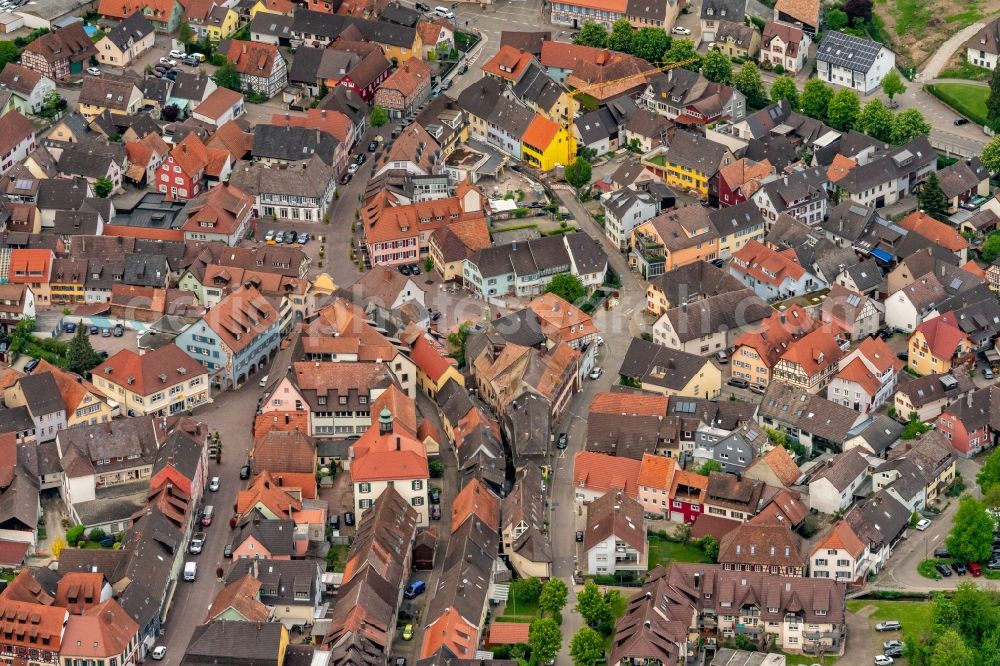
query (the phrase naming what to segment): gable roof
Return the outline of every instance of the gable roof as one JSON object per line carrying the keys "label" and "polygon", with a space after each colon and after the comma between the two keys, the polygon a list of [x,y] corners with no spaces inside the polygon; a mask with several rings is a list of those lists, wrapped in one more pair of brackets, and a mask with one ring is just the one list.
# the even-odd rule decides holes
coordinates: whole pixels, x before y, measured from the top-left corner
{"label": "gable roof", "polygon": [[125,387],[140,395],[147,396],[160,390],[165,387],[188,381],[197,376],[207,374],[207,370],[175,344],[171,343],[152,350],[140,355],[128,349],[123,349],[103,362],[92,371],[92,375]]}
{"label": "gable roof", "polygon": [[765,454],[755,459],[747,468],[747,472],[758,466],[767,466],[785,487],[791,487],[802,476],[802,472],[786,448],[782,446],[775,446]]}
{"label": "gable roof", "polygon": [[608,493],[614,490],[623,490],[627,496],[633,498],[638,497],[638,481],[642,463],[638,460],[585,451],[579,451],[574,458],[574,485],[603,493]]}

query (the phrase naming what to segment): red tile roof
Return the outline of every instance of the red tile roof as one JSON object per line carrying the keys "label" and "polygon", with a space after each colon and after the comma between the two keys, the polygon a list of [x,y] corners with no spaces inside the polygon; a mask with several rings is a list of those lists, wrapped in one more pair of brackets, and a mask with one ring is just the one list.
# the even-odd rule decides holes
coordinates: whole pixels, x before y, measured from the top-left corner
{"label": "red tile roof", "polygon": [[479,627],[470,624],[464,619],[456,608],[450,607],[443,612],[435,621],[428,625],[424,632],[424,638],[420,652],[420,659],[427,659],[443,646],[447,647],[458,659],[472,659],[475,653]]}
{"label": "red tile roof", "polygon": [[638,486],[662,490],[668,494],[672,485],[675,468],[675,462],[673,458],[648,454],[643,455],[640,465],[640,472],[638,480]]}
{"label": "red tile roof", "polygon": [[260,335],[273,326],[277,325],[279,314],[272,304],[253,287],[242,287],[225,298],[206,313],[203,320],[218,336],[227,347],[236,352],[250,345]]}
{"label": "red tile roof", "polygon": [[838,339],[827,328],[820,328],[791,343],[779,360],[799,365],[807,376],[811,377],[837,364],[840,358],[844,355],[838,343]]}
{"label": "red tile roof", "polygon": [[[251,214],[255,201],[254,196],[228,184],[223,184],[204,192],[191,202],[188,208],[189,216],[180,228],[187,232],[231,235],[237,232],[241,223],[245,223]],[[226,151],[217,151],[227,155]]]}
{"label": "red tile roof", "polygon": [[590,406],[590,412],[605,413],[638,416],[664,417],[668,406],[668,397],[664,395],[652,395],[624,392],[610,391],[596,394],[593,399]]}
{"label": "red tile roof", "polygon": [[491,626],[488,638],[487,643],[491,645],[516,644],[528,644],[529,636],[530,623],[522,622],[494,622]]}
{"label": "red tile roof", "polygon": [[188,381],[200,375],[207,375],[207,370],[176,345],[172,343],[140,355],[129,349],[123,349],[93,369],[92,375],[121,386],[139,395],[147,396],[180,383]]}
{"label": "red tile roof", "polygon": [[425,373],[435,384],[451,367],[457,367],[457,360],[450,357],[442,346],[428,339],[426,335],[420,335],[414,342],[410,351],[410,357],[416,365],[418,369]]}
{"label": "red tile roof", "polygon": [[429,479],[427,454],[424,443],[402,429],[396,428],[387,433],[381,433],[377,414],[373,412],[373,424],[351,447],[352,463],[350,468],[353,483],[377,481],[391,481]]}
{"label": "red tile roof", "polygon": [[194,109],[194,113],[202,115],[217,121],[223,115],[239,103],[243,98],[242,94],[227,88],[219,87],[214,91],[200,104]]}
{"label": "red tile roof", "polygon": [[954,228],[947,224],[943,223],[920,211],[916,211],[896,222],[899,226],[909,231],[914,232],[935,243],[953,252],[957,252],[968,249],[969,245],[967,240]]}
{"label": "red tile roof", "polygon": [[476,515],[485,525],[498,530],[500,525],[500,499],[495,495],[478,479],[473,479],[465,485],[455,498],[452,505],[451,533],[457,531],[470,515]]}
{"label": "red tile roof", "polygon": [[[36,283],[49,283],[53,256],[52,251],[47,249],[27,249],[15,248],[10,251],[10,259],[8,281],[15,284]],[[0,132],[4,131],[0,127]]]}
{"label": "red tile roof", "polygon": [[520,50],[510,45],[502,45],[495,55],[480,67],[487,74],[493,75],[516,83],[520,78],[524,70],[534,58],[532,54]]}
{"label": "red tile roof", "polygon": [[865,549],[865,545],[854,532],[845,520],[841,520],[835,524],[829,532],[818,540],[812,550],[812,554],[816,554],[822,550],[829,549],[843,549],[856,558],[860,556]]}
{"label": "red tile roof", "polygon": [[965,333],[956,325],[953,313],[945,313],[945,314],[923,322],[917,326],[911,338],[919,333],[923,336],[932,354],[937,358],[943,360],[950,360],[955,356],[962,341],[967,339]]}
{"label": "red tile roof", "polygon": [[733,254],[733,267],[761,282],[775,286],[780,286],[786,277],[797,280],[804,275],[805,269],[798,263],[794,250],[788,249],[780,252],[767,247],[755,240],[751,240],[742,248]]}
{"label": "red tile roof", "polygon": [[836,378],[856,384],[866,392],[870,396],[874,396],[881,386],[881,382],[868,368],[860,358],[856,358],[843,368],[836,374]]}
{"label": "red tile roof", "polygon": [[638,497],[638,483],[641,467],[641,462],[637,460],[586,451],[582,451],[577,453],[574,459],[574,486],[581,487],[602,493],[617,489],[625,490],[626,495],[634,499]]}

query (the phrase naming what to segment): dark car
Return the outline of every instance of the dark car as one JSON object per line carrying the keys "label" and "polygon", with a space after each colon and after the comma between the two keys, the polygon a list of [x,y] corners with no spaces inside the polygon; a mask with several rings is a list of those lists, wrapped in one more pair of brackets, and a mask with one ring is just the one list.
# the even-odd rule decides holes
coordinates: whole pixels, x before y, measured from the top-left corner
{"label": "dark car", "polygon": [[954,125],[957,126],[961,126],[969,123],[968,119],[963,117],[959,117],[954,120]]}
{"label": "dark car", "polygon": [[35,369],[40,363],[40,359],[36,358],[32,358],[24,365],[24,372],[29,373]]}
{"label": "dark car", "polygon": [[904,351],[905,352],[900,352],[896,355],[899,360],[907,361],[908,359],[908,353]]}
{"label": "dark car", "polygon": [[168,70],[164,75],[164,77],[172,81],[176,80],[178,74],[178,70]]}
{"label": "dark car", "polygon": [[224,558],[233,558],[233,549],[232,544],[226,544],[223,554]]}
{"label": "dark car", "polygon": [[377,150],[378,146],[378,142],[374,140],[372,140],[368,145],[368,151],[370,152],[374,152]]}
{"label": "dark car", "polygon": [[124,328],[122,324],[117,324],[113,329],[113,337],[123,337],[124,333]]}
{"label": "dark car", "polygon": [[903,657],[903,648],[896,646],[889,648],[884,650],[883,655],[889,657],[894,658]]}
{"label": "dark car", "polygon": [[459,69],[458,72],[459,75],[466,74],[469,68],[467,63],[463,63]]}
{"label": "dark car", "polygon": [[887,340],[892,337],[893,333],[887,329],[882,329],[878,331],[878,336],[883,340]]}
{"label": "dark car", "polygon": [[353,512],[345,512],[344,517],[344,522],[346,526],[353,526],[355,523],[355,518]]}
{"label": "dark car", "polygon": [[250,478],[251,470],[250,465],[243,465],[240,470],[240,479],[246,480]]}
{"label": "dark car", "polygon": [[289,245],[294,244],[297,240],[297,233],[294,231],[287,231],[285,238],[285,243]]}
{"label": "dark car", "polygon": [[577,531],[576,534],[576,542],[581,543],[584,541],[584,532],[582,531]]}
{"label": "dark car", "polygon": [[415,8],[419,11],[430,11],[430,6],[424,3],[420,2],[416,2],[415,4]]}
{"label": "dark car", "polygon": [[941,576],[946,577],[950,577],[952,574],[951,570],[948,566],[944,564],[939,563],[935,565],[935,569]]}
{"label": "dark car", "polygon": [[99,350],[98,353],[99,356],[104,359],[107,359],[109,356],[108,352],[104,350]]}
{"label": "dark car", "polygon": [[567,433],[563,432],[558,434],[557,443],[557,449],[563,450],[567,448],[568,444],[568,437]]}
{"label": "dark car", "polygon": [[934,551],[934,557],[939,559],[943,559],[950,558],[950,552],[945,548],[939,548]]}
{"label": "dark car", "polygon": [[345,185],[349,183],[353,176],[350,172],[344,172],[340,179],[340,184]]}
{"label": "dark car", "polygon": [[67,323],[64,328],[65,332],[71,334],[76,332],[76,324],[72,323]]}
{"label": "dark car", "polygon": [[953,562],[951,566],[954,571],[958,576],[964,576],[967,572],[966,566],[964,564],[957,562]]}
{"label": "dark car", "polygon": [[430,494],[430,499],[432,504],[440,504],[440,491],[436,489],[431,489]]}
{"label": "dark car", "polygon": [[433,520],[441,520],[441,508],[439,504],[434,504],[431,506],[430,517]]}
{"label": "dark car", "polygon": [[724,260],[720,258],[717,258],[711,262],[712,265],[718,268],[722,268],[724,264]]}
{"label": "dark car", "polygon": [[745,389],[749,388],[749,382],[746,380],[735,378],[731,378],[733,379],[728,380],[727,384],[736,388]]}
{"label": "dark car", "polygon": [[365,163],[367,159],[367,153],[359,153],[355,159],[355,163],[360,166],[361,165]]}
{"label": "dark car", "polygon": [[90,335],[98,335],[99,333],[99,328],[96,326],[92,325],[90,328],[90,332],[89,330]]}
{"label": "dark car", "polygon": [[409,276],[411,273],[410,267],[407,265],[402,265],[399,267],[399,271],[402,275]]}

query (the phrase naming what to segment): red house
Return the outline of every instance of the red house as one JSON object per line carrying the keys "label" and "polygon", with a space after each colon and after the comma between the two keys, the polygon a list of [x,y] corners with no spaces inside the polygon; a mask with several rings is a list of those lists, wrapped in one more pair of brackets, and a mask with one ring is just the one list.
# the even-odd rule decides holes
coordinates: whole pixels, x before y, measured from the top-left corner
{"label": "red house", "polygon": [[743,158],[721,168],[715,176],[709,181],[709,191],[710,203],[722,207],[732,206],[747,201],[750,197],[759,187],[762,179],[774,173],[774,168],[766,159],[759,162],[755,162],[747,158]]}
{"label": "red house", "polygon": [[392,72],[392,64],[385,57],[380,49],[373,49],[356,65],[344,74],[336,84],[353,90],[367,103],[371,103],[378,88],[389,76]]}
{"label": "red house", "polygon": [[173,148],[164,162],[157,168],[156,179],[158,190],[172,199],[192,199],[204,190],[206,177],[222,179],[230,170],[228,151],[217,148],[208,148],[196,134],[192,132]]}
{"label": "red house", "polygon": [[677,470],[674,476],[670,494],[670,519],[674,522],[693,523],[698,516],[702,514],[704,499],[708,481],[708,477],[682,470]]}
{"label": "red house", "polygon": [[957,454],[967,458],[972,457],[990,445],[989,423],[990,411],[990,386],[968,393],[966,398],[949,405],[937,418],[936,427],[951,443]]}

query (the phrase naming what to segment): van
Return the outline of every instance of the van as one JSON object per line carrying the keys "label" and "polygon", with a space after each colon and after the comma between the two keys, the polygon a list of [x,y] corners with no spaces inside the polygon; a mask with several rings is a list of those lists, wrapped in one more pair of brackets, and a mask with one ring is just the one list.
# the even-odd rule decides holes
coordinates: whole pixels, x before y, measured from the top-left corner
{"label": "van", "polygon": [[269,375],[266,375],[260,379],[259,384],[260,387],[266,387],[267,382],[269,377],[267,376]]}
{"label": "van", "polygon": [[404,593],[404,597],[408,599],[412,599],[425,592],[426,588],[425,582],[421,580],[417,580],[405,587]]}
{"label": "van", "polygon": [[207,505],[204,509],[201,520],[201,524],[206,527],[211,525],[214,511],[214,507],[211,505]]}
{"label": "van", "polygon": [[431,11],[436,15],[444,18],[451,19],[455,18],[454,12],[449,10],[444,7],[437,6]]}
{"label": "van", "polygon": [[193,561],[185,563],[184,572],[184,581],[189,582],[193,582],[196,580],[197,568],[197,563]]}

